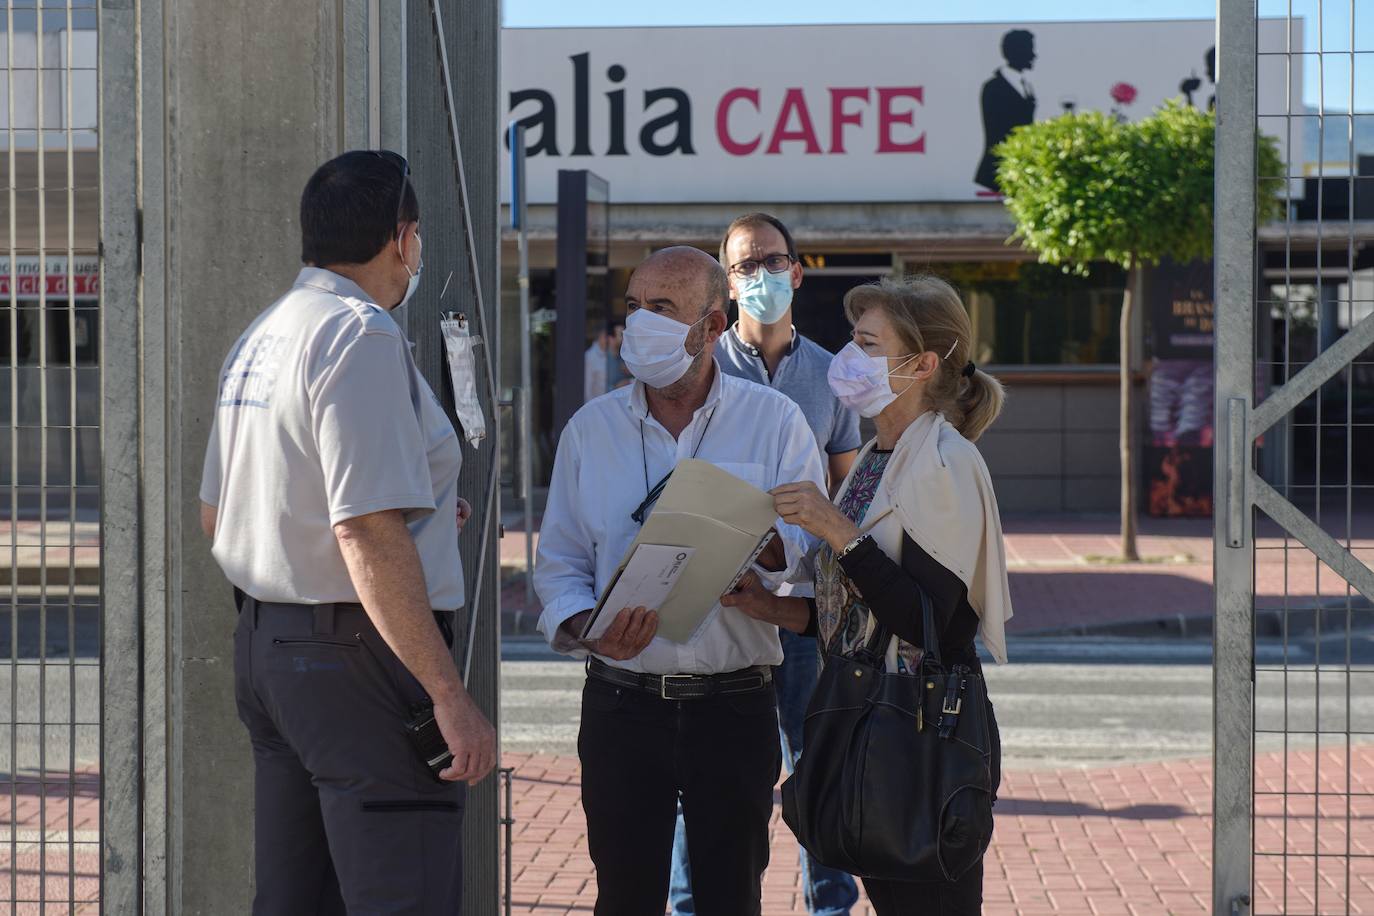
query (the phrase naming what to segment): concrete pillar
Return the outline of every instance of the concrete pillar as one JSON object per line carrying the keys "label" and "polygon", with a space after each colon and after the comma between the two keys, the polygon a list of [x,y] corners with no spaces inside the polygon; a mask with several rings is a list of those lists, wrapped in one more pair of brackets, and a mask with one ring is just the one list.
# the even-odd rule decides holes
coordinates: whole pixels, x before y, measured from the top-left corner
{"label": "concrete pillar", "polygon": [[[258,313],[286,289],[300,267],[297,202],[306,179],[321,162],[349,148],[387,146],[405,151],[407,136],[406,29],[423,3],[383,0],[103,0],[102,16],[102,224],[104,297],[105,537],[105,913],[239,914],[249,912],[252,892],[252,768],[246,737],[235,711],[231,673],[234,614],[229,590],[198,527],[198,487],[219,367],[233,340]],[[480,6],[493,83],[497,21],[494,1]],[[484,232],[495,232],[494,178],[482,201]],[[495,822],[481,836],[492,861],[488,892],[495,888]],[[455,89],[473,109],[496,106],[455,80]],[[494,630],[478,658],[494,683]],[[430,136],[443,138],[441,108],[425,112]],[[468,155],[494,173],[495,152],[473,148]],[[478,792],[477,808],[494,810],[494,793]],[[495,240],[482,268],[494,284]],[[452,42],[473,42],[474,20],[467,19],[463,36]],[[440,208],[421,184],[428,216]],[[436,140],[433,182],[452,175],[440,172]],[[487,610],[495,621],[493,569]],[[428,28],[419,46],[432,61]],[[458,3],[445,3],[455,21]]]}
{"label": "concrete pillar", "polygon": [[165,221],[167,225],[166,306],[168,317],[168,435],[167,752],[168,912],[191,914],[248,913],[252,888],[252,768],[246,737],[236,715],[232,685],[232,632],[235,621],[229,590],[198,527],[198,483],[220,364],[231,343],[259,311],[280,294],[300,267],[295,202],[314,167],[343,148],[341,32],[334,2],[283,0],[265,18],[263,5],[249,0],[180,0],[168,3],[165,30],[167,85],[163,102],[167,125]]}

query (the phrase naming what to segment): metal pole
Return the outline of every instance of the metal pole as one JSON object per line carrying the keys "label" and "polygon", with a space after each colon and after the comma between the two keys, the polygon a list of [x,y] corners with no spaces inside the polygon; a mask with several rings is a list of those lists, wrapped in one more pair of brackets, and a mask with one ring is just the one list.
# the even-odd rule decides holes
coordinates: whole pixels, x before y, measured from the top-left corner
{"label": "metal pole", "polygon": [[1254,0],[1217,0],[1217,114],[1215,182],[1216,418],[1226,431],[1214,448],[1215,502],[1214,766],[1213,913],[1245,912],[1251,891],[1253,859],[1254,646],[1253,641],[1253,495],[1249,487],[1253,439],[1247,414],[1253,409],[1256,271],[1256,218],[1257,26]]}
{"label": "metal pole", "polygon": [[99,7],[100,312],[101,456],[101,606],[126,611],[105,615],[100,626],[101,728],[100,906],[104,913],[141,913],[144,869],[157,867],[144,861],[144,826],[141,819],[142,758],[141,676],[143,647],[139,610],[144,602],[140,572],[144,518],[141,507],[141,399],[129,395],[141,391],[139,265],[138,122],[128,114],[138,107],[140,13],[131,6],[105,3]]}
{"label": "metal pole", "polygon": [[503,910],[505,916],[511,916],[513,903],[513,828],[514,824],[512,791],[514,767],[507,767],[500,770],[505,796],[505,814],[501,821],[504,832],[504,871]]}
{"label": "metal pole", "polygon": [[[489,348],[499,314],[491,296],[499,268],[499,209],[496,177],[500,122],[497,112],[499,65],[499,0],[434,0],[426,3],[398,3],[406,18],[405,64],[408,153],[425,196],[439,208],[430,223],[430,237],[437,235],[442,260],[465,262],[468,276],[454,279],[468,287],[460,310],[475,319],[486,352],[476,369],[487,392],[483,407],[497,405],[495,353]],[[501,437],[492,435],[481,449],[468,453],[460,484],[465,493],[475,494],[473,523],[481,526],[476,538],[465,534],[461,546],[469,591],[463,652],[458,657],[469,693],[499,732],[499,589],[496,573]],[[469,790],[463,827],[463,912],[485,915],[499,912],[500,881],[499,786],[493,778]],[[443,346],[428,346],[443,304],[436,296],[423,295],[411,307],[411,326],[420,342],[416,363],[437,391],[444,372]]]}
{"label": "metal pole", "polygon": [[511,214],[513,226],[517,231],[518,249],[517,283],[519,292],[521,343],[519,402],[518,449],[521,467],[518,494],[523,506],[526,567],[525,584],[526,607],[530,607],[534,600],[532,576],[534,565],[534,546],[532,488],[533,470],[531,420],[532,363],[531,350],[531,320],[528,253],[528,232],[526,214],[525,152],[524,127],[516,122],[510,125],[512,190]]}

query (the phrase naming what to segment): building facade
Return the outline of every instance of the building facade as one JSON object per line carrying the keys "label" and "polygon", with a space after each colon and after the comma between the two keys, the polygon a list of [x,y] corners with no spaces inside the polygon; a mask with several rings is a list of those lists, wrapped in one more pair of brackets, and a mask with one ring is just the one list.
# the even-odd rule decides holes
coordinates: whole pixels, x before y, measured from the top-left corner
{"label": "building facade", "polygon": [[[686,243],[716,253],[723,228],[738,214],[759,208],[779,216],[793,230],[807,274],[793,306],[797,329],[834,351],[848,339],[842,297],[855,284],[911,272],[936,272],[958,286],[974,319],[977,360],[1008,386],[1007,413],[980,443],[1007,512],[1108,512],[1119,503],[1119,319],[1125,274],[1104,263],[1080,278],[1041,264],[1010,239],[1014,229],[996,188],[993,148],[1016,125],[1092,108],[1138,119],[1173,97],[1205,109],[1214,103],[1213,22],[1192,21],[1009,24],[506,30],[503,36],[503,97],[509,119],[524,125],[533,322],[533,396],[535,481],[548,472],[556,442],[551,389],[557,379],[555,350],[558,172],[588,169],[610,187],[601,301],[586,311],[586,343],[624,319],[623,294],[630,269],[656,247]],[[1156,352],[1155,337],[1179,335],[1164,316],[1171,305],[1168,277],[1148,284],[1131,362],[1139,388],[1142,448],[1175,447],[1177,417],[1151,422],[1151,371],[1169,347]],[[507,231],[502,257],[506,385],[518,384],[518,319],[514,235]],[[1285,110],[1302,96],[1301,75],[1261,66],[1261,97]],[[1260,119],[1288,158],[1305,163],[1307,135]],[[1210,314],[1193,316],[1192,361],[1210,361]],[[1195,377],[1192,402],[1210,402],[1210,381],[1197,366],[1173,368],[1174,375]],[[1283,42],[1285,24],[1261,22],[1261,44]],[[1210,447],[1210,405],[1205,418],[1191,417],[1181,425],[1206,425],[1195,441]],[[1197,291],[1195,312],[1210,310],[1210,288]]]}

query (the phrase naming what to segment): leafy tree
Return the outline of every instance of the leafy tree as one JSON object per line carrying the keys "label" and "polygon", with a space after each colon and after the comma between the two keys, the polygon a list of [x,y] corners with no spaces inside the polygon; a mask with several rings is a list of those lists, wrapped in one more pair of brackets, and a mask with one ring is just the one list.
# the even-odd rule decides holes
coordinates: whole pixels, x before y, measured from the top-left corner
{"label": "leafy tree", "polygon": [[[1138,306],[1143,268],[1168,258],[1181,263],[1212,257],[1215,116],[1173,101],[1134,124],[1100,112],[1073,113],[1016,128],[995,151],[1000,157],[997,179],[1017,228],[1014,236],[1044,262],[1083,275],[1094,262],[1108,261],[1128,271],[1120,328],[1121,402],[1121,525],[1123,560],[1139,560],[1136,538],[1134,413],[1129,359],[1133,344],[1133,312]],[[1282,176],[1282,161],[1272,139],[1257,136],[1257,172],[1262,177]],[[1281,181],[1262,181],[1259,190],[1259,217],[1262,222],[1282,215]]]}

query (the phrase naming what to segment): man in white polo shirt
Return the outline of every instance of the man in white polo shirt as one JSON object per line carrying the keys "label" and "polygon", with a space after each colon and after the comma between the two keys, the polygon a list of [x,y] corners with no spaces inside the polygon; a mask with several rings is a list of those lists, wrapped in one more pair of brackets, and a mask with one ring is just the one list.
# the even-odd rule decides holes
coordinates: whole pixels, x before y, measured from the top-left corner
{"label": "man in white polo shirt", "polygon": [[[466,782],[478,782],[495,763],[494,732],[461,684],[451,651],[455,612],[465,603],[459,552],[461,446],[448,418],[411,358],[407,342],[389,313],[413,294],[421,271],[419,208],[404,158],[386,151],[347,153],[319,167],[300,200],[304,268],[290,291],[258,317],[235,343],[223,367],[201,489],[202,521],[217,560],[241,597],[234,653],[237,703],[255,752],[256,916],[398,912],[435,915],[458,913],[461,896],[461,828]],[[409,738],[406,724],[430,717],[453,759],[436,774]]]}

